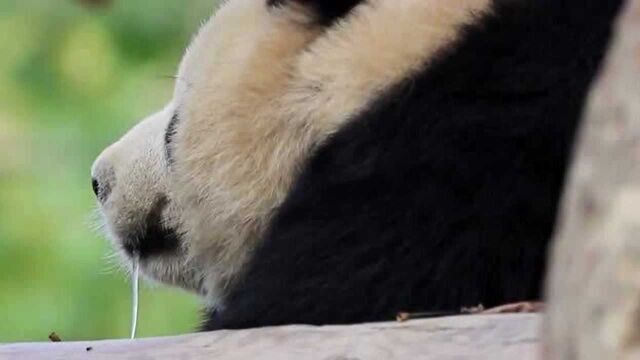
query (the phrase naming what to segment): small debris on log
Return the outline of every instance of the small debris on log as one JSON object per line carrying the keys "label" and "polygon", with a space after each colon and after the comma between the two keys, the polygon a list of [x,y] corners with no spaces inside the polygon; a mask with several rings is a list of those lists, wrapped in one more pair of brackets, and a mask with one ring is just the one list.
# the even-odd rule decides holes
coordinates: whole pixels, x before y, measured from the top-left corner
{"label": "small debris on log", "polygon": [[51,332],[48,337],[51,342],[62,342],[62,340],[55,332]]}

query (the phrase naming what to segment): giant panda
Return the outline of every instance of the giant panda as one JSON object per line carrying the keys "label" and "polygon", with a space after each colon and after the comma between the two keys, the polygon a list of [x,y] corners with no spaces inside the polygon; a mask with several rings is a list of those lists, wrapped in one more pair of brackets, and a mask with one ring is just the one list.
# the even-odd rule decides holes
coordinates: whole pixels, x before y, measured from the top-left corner
{"label": "giant panda", "polygon": [[541,298],[547,252],[566,170],[586,94],[606,49],[612,23],[623,0],[226,0],[194,38],[179,67],[173,97],[165,108],[141,122],[99,156],[92,167],[92,181],[109,237],[127,265],[137,257],[145,277],[200,294],[207,307],[203,330],[234,329],[290,324],[344,324],[390,320],[400,311],[445,313],[480,304],[486,307]]}

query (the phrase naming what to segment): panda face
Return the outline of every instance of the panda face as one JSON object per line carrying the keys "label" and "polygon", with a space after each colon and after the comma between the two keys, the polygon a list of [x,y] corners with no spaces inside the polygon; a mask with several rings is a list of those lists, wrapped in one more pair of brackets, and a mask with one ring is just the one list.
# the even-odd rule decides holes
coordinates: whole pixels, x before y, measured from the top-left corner
{"label": "panda face", "polygon": [[252,252],[312,152],[391,87],[421,70],[426,62],[444,46],[454,40],[461,25],[469,21],[474,13],[486,10],[491,0],[461,0],[455,8],[444,6],[441,1],[405,0],[400,2],[386,0],[350,1],[349,11],[337,24],[326,20],[326,14],[347,12],[343,5],[324,11],[320,1],[229,0],[202,28],[187,51],[179,69],[173,100],[163,111],[145,120],[100,155],[93,168],[100,205],[110,235],[127,260],[135,252],[141,256],[141,270],[149,277],[202,293],[213,307],[217,305],[250,259]]}
{"label": "panda face", "polygon": [[201,282],[193,268],[186,259],[178,231],[177,222],[179,211],[171,197],[167,182],[167,165],[162,152],[164,144],[162,136],[171,117],[171,105],[142,121],[117,142],[105,149],[95,162],[92,168],[93,187],[100,204],[100,208],[108,235],[114,242],[115,248],[125,259],[138,255],[144,273],[151,278],[199,292],[201,288]]}
{"label": "panda face", "polygon": [[[92,180],[107,234],[113,241],[116,249],[128,263],[135,256],[139,257],[142,273],[150,278],[216,298],[213,285],[222,282],[235,272],[234,263],[242,263],[241,255],[216,271],[210,265],[225,262],[218,259],[228,257],[238,237],[251,238],[245,230],[233,236],[214,231],[205,236],[189,217],[198,213],[197,224],[211,217],[218,223],[244,222],[230,208],[256,205],[243,205],[222,175],[217,182],[224,189],[204,188],[202,196],[176,196],[175,191],[182,193],[180,184],[171,183],[182,179],[183,163],[191,157],[183,154],[189,152],[202,161],[215,152],[202,152],[194,142],[202,141],[209,143],[216,141],[216,129],[198,129],[213,132],[203,138],[182,138],[182,129],[193,118],[207,120],[194,122],[205,126],[211,120],[229,116],[230,110],[215,114],[216,107],[224,109],[239,97],[247,97],[237,109],[247,106],[247,111],[239,117],[244,120],[252,107],[264,106],[269,99],[263,92],[275,89],[270,83],[285,75],[288,67],[276,65],[303,46],[319,32],[320,26],[312,24],[312,18],[306,9],[296,4],[269,6],[264,2],[249,0],[228,1],[201,30],[185,54],[176,82],[174,98],[163,110],[143,120],[118,141],[103,151],[92,166]],[[224,156],[219,162],[201,164],[207,168],[190,174],[212,187],[217,174],[234,165],[234,160]],[[186,241],[187,238],[202,238],[202,246],[216,255],[212,260],[204,261],[196,241]],[[246,123],[215,122],[240,130]],[[241,146],[236,143],[220,143],[219,147],[228,147],[236,152]],[[253,94],[253,85],[263,86]],[[247,248],[241,243],[236,252]],[[211,213],[203,217],[199,210]],[[199,202],[206,202],[203,210]],[[185,205],[199,209],[186,209]],[[227,234],[235,230],[230,226]],[[177,155],[181,161],[173,161]],[[254,192],[252,198],[260,198]]]}

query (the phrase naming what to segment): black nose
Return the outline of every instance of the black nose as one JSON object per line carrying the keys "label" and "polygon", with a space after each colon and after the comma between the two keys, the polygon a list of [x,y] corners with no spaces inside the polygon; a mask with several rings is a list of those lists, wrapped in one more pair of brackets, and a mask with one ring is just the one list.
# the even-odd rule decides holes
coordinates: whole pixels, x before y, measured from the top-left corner
{"label": "black nose", "polygon": [[94,193],[98,198],[99,196],[99,185],[98,181],[94,178],[92,178],[92,188]]}
{"label": "black nose", "polygon": [[93,191],[97,198],[102,203],[104,203],[110,195],[116,183],[116,178],[114,169],[109,162],[103,159],[99,158],[92,167],[91,172],[91,183]]}
{"label": "black nose", "polygon": [[92,188],[94,193],[100,202],[105,202],[110,194],[111,192],[111,187],[108,181],[99,181],[94,177],[92,177]]}

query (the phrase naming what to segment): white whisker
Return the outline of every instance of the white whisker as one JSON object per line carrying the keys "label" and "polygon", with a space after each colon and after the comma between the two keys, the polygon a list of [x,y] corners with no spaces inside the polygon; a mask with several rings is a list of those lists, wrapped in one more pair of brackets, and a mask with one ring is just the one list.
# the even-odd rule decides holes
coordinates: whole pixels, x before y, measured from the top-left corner
{"label": "white whisker", "polygon": [[131,334],[130,338],[134,340],[136,336],[138,316],[139,302],[139,264],[140,260],[138,255],[135,255],[133,262],[133,270],[131,278],[132,284],[132,313]]}

